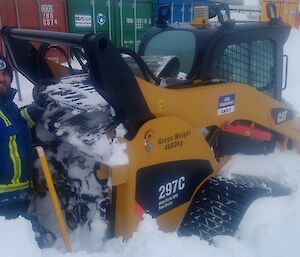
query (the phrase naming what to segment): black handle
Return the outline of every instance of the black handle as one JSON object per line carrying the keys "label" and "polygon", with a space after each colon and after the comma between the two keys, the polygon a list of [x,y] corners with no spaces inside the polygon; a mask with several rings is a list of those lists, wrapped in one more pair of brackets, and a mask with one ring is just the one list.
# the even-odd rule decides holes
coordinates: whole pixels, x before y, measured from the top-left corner
{"label": "black handle", "polygon": [[284,86],[282,87],[282,91],[286,89],[287,87],[288,70],[288,55],[284,55],[283,58],[284,60],[285,58],[285,73]]}
{"label": "black handle", "polygon": [[69,33],[54,32],[50,31],[44,31],[25,29],[21,29],[10,27],[4,27],[1,32],[2,32],[2,35],[9,37],[9,38],[30,41],[35,41],[43,43],[61,44],[62,42],[64,45],[75,46],[83,46],[85,35],[81,34]]}

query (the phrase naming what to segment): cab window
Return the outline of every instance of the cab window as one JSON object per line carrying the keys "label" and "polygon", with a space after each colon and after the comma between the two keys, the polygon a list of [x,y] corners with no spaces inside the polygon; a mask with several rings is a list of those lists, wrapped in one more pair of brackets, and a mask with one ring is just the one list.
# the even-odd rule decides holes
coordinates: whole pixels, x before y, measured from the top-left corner
{"label": "cab window", "polygon": [[245,42],[238,44],[228,44],[223,51],[215,56],[211,64],[214,78],[219,78],[234,82],[246,83],[272,96],[275,94],[275,69],[276,71],[275,62],[275,44],[270,40],[256,40],[258,41]]}
{"label": "cab window", "polygon": [[195,37],[193,33],[189,31],[179,30],[168,30],[160,33],[156,35],[152,38],[148,42],[143,55],[150,56],[177,56],[180,62],[180,71],[188,74],[191,71],[195,56],[196,48],[196,41]]}

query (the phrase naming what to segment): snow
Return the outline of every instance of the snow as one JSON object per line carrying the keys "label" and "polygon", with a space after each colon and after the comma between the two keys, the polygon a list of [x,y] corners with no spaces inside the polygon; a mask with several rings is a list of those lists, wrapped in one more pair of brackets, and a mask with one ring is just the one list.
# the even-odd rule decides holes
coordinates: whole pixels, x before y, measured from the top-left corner
{"label": "snow", "polygon": [[[44,91],[53,102],[48,108],[43,117],[46,117],[42,124],[37,125],[39,129],[36,137],[44,139],[45,135],[45,127],[48,131],[50,126],[54,123],[55,127],[51,132],[81,151],[98,160],[109,165],[124,165],[128,164],[128,160],[126,152],[126,143],[120,143],[116,138],[123,138],[127,132],[124,126],[119,125],[116,129],[116,137],[112,141],[112,137],[105,134],[105,127],[111,123],[111,117],[115,115],[113,110],[101,95],[97,93],[90,80],[87,75],[77,75],[70,78],[63,78],[59,83],[47,86]],[[89,130],[82,131],[83,123],[75,124],[71,121],[71,125],[67,123],[76,117],[79,120],[85,120],[85,126],[89,127]],[[63,159],[63,154],[58,157]]]}
{"label": "snow", "polygon": [[[16,96],[14,100],[15,103],[20,107],[30,104],[33,100],[32,96],[33,84],[25,78],[22,74],[18,73],[17,75],[19,79],[21,86],[21,93],[19,93]],[[12,83],[12,86],[17,89],[16,82],[16,77],[15,75],[14,78],[14,79]],[[22,102],[19,97],[21,94]],[[14,72],[14,75],[16,74]]]}
{"label": "snow", "polygon": [[244,0],[244,5],[247,6],[260,6],[260,0]]}
{"label": "snow", "polygon": [[[224,236],[219,236],[214,239],[212,245],[195,237],[178,237],[176,233],[165,233],[159,230],[155,220],[148,216],[144,216],[144,220],[140,223],[137,231],[127,242],[118,237],[104,242],[100,239],[104,237],[105,225],[101,220],[96,218],[91,225],[91,231],[87,228],[75,230],[71,235],[74,253],[64,253],[61,238],[56,243],[53,249],[39,249],[34,239],[34,235],[29,222],[20,217],[15,220],[6,220],[0,216],[0,234],[1,256],[13,257],[17,256],[30,257],[112,257],[120,256],[127,257],[153,256],[166,257],[186,256],[239,257],[281,257],[285,256],[298,257],[300,252],[300,224],[299,220],[300,214],[300,193],[298,189],[300,185],[300,155],[294,151],[286,152],[277,149],[274,154],[263,156],[251,156],[237,155],[223,168],[223,173],[228,176],[234,172],[269,176],[279,181],[284,181],[293,187],[294,192],[289,196],[274,198],[262,198],[254,202],[247,211],[239,227],[238,233],[234,237]],[[290,58],[288,88],[283,95],[285,100],[289,102],[300,112],[300,103],[299,99],[300,91],[299,78],[300,53],[299,49],[300,31],[293,30],[285,49]],[[24,78],[20,78],[22,82],[22,93],[25,100],[18,103],[24,105],[32,101],[30,97],[32,86]],[[51,206],[47,205],[45,212],[51,211]],[[251,1],[245,1],[249,5]]]}
{"label": "snow", "polygon": [[288,82],[287,84],[288,86],[286,91],[283,91],[283,97],[290,103],[295,106],[295,108],[299,110],[300,108],[299,97],[298,99],[299,93],[299,83],[300,81],[299,76],[300,54],[300,31],[293,29],[291,35],[284,48],[285,54],[287,54],[289,59],[288,64]]}
{"label": "snow", "polygon": [[[14,220],[6,221],[4,217],[0,217],[0,227],[1,231],[6,233],[0,233],[1,248],[2,256],[12,256],[10,257],[18,256],[22,256],[25,251],[27,256],[38,256],[40,251],[34,238],[34,233],[31,229],[31,225],[28,221],[23,218],[19,217],[20,218]],[[15,243],[18,242],[18,245]]]}

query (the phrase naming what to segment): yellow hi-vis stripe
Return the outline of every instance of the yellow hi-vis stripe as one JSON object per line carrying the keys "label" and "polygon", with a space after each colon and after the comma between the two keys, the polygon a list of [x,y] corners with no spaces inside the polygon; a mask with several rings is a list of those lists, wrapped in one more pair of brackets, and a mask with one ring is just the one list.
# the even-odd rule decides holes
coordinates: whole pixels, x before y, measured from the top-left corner
{"label": "yellow hi-vis stripe", "polygon": [[18,149],[16,142],[16,135],[12,135],[14,136],[10,136],[9,141],[9,147],[10,157],[12,161],[13,164],[14,174],[12,181],[12,184],[18,184],[20,183],[21,171],[21,161]]}
{"label": "yellow hi-vis stripe", "polygon": [[30,181],[25,181],[27,182],[23,182],[16,184],[12,184],[6,185],[0,184],[0,194],[5,193],[17,191],[24,189],[29,188],[31,185]]}
{"label": "yellow hi-vis stripe", "polygon": [[35,124],[35,122],[33,121],[28,113],[27,108],[23,108],[21,111],[21,115],[27,122],[29,127],[32,128]]}
{"label": "yellow hi-vis stripe", "polygon": [[7,127],[11,125],[11,123],[8,119],[1,110],[0,112],[0,118],[2,118],[6,126]]}

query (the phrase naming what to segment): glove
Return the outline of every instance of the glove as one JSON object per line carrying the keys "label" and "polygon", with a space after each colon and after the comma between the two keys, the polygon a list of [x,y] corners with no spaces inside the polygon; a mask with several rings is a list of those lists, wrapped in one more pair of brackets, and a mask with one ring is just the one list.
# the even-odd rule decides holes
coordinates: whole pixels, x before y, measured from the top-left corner
{"label": "glove", "polygon": [[42,110],[45,110],[51,101],[46,93],[40,93],[39,95],[34,98],[34,102],[37,107],[38,108]]}

